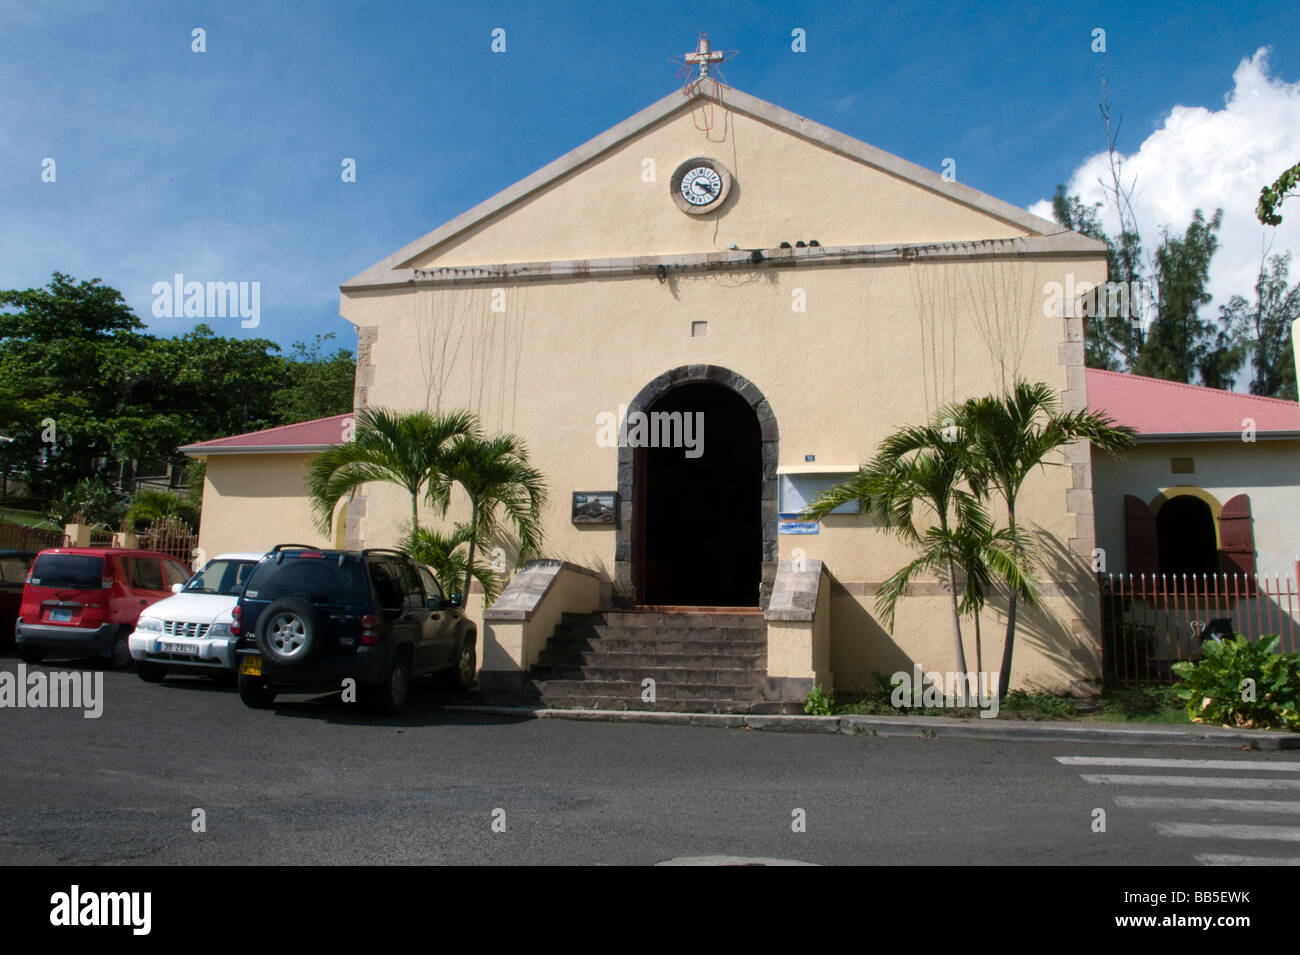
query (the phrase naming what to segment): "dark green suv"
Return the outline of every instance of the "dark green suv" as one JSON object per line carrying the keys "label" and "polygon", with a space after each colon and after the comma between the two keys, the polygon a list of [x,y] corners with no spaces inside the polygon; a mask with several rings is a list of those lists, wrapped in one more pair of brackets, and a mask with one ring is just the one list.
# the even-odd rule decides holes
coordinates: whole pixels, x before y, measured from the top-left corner
{"label": "dark green suv", "polygon": [[452,687],[469,688],[477,674],[476,627],[465,617],[459,594],[447,600],[431,571],[400,551],[379,548],[356,551],[324,550],[302,545],[277,545],[253,570],[233,612],[239,662],[239,696],[249,707],[269,708],[280,689],[311,692],[347,689],[346,680],[352,679],[361,699],[383,713],[396,714],[404,706],[412,678],[441,672]]}

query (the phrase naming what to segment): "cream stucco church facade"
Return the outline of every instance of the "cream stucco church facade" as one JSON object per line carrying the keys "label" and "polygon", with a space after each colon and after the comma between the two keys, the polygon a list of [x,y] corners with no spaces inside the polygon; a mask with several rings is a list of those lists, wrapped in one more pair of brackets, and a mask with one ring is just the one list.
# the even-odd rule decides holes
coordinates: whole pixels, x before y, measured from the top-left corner
{"label": "cream stucco church facade", "polygon": [[[1017,377],[1046,382],[1071,410],[1086,406],[1081,319],[1044,316],[1043,289],[1050,282],[1104,282],[1106,257],[1098,242],[703,76],[343,283],[340,311],[359,333],[356,407],[476,411],[488,431],[519,434],[549,485],[545,557],[566,563],[542,587],[484,622],[483,670],[522,672],[533,662],[560,612],[646,606],[767,608],[768,674],[796,689],[819,682],[849,689],[916,662],[936,671],[953,668],[949,606],[938,582],[918,586],[902,602],[892,632],[879,623],[873,600],[881,583],[911,557],[907,548],[864,515],[845,512],[810,527],[781,516],[869,459],[882,437],[956,399],[1002,390]],[[1080,444],[1029,480],[1018,505],[1047,554],[1042,607],[1022,614],[1013,683],[1077,690],[1100,672],[1089,448]],[[399,538],[410,507],[401,490],[374,483],[347,505],[345,540],[349,546],[389,546]],[[701,448],[637,448],[632,429],[609,441],[610,417],[627,424],[640,411],[671,427],[701,420]],[[574,493],[593,514],[612,504],[612,520],[585,522],[574,514]],[[985,669],[995,669],[1002,640],[986,636]],[[1000,635],[998,606],[989,605],[984,633]]]}

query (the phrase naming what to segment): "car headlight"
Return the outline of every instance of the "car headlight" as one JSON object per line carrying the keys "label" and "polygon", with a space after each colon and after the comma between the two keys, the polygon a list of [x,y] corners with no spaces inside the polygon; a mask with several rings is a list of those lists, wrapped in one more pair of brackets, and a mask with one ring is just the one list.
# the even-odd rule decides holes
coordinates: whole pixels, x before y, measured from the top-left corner
{"label": "car headlight", "polygon": [[148,618],[142,617],[137,622],[136,628],[138,631],[149,632],[162,633],[163,629],[162,620],[155,618]]}
{"label": "car headlight", "polygon": [[207,636],[211,638],[226,637],[232,637],[231,626],[229,623],[214,623],[208,631]]}

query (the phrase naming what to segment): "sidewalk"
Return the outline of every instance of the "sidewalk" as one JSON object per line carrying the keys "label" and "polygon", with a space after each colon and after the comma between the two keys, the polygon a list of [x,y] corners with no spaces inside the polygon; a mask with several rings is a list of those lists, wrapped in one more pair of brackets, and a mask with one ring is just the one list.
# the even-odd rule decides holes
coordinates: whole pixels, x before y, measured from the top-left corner
{"label": "sidewalk", "polygon": [[767,731],[898,737],[1123,743],[1153,745],[1184,745],[1279,750],[1300,749],[1300,733],[1227,729],[1208,726],[1055,721],[1023,721],[973,718],[963,719],[939,717],[704,714],[626,710],[574,710],[458,704],[446,704],[443,710],[524,718],[647,723],[718,727]]}

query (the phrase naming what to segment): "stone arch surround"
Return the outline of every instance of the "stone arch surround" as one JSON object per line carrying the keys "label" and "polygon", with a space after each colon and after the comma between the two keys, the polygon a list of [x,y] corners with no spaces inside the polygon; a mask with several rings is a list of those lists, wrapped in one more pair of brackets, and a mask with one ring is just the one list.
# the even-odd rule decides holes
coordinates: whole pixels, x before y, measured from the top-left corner
{"label": "stone arch surround", "polygon": [[[646,384],[628,404],[627,413],[647,411],[659,397],[678,386],[693,383],[714,383],[730,389],[746,401],[755,412],[760,430],[762,478],[760,509],[762,554],[760,605],[765,609],[769,601],[778,563],[777,525],[778,521],[777,476],[779,435],[775,414],[768,401],[758,387],[741,375],[724,367],[712,365],[685,365],[662,373]],[[619,499],[619,519],[616,535],[616,549],[612,600],[615,607],[628,607],[636,603],[632,561],[635,529],[634,510],[634,448],[619,446],[617,485]]]}

